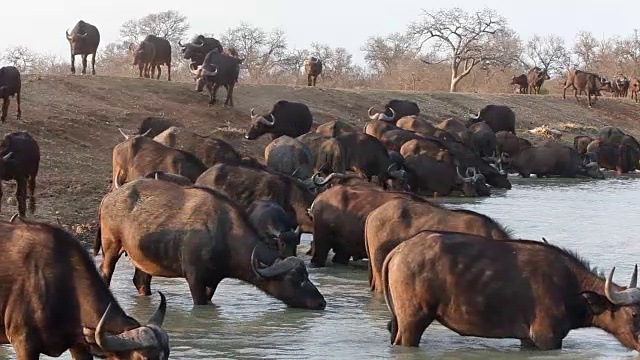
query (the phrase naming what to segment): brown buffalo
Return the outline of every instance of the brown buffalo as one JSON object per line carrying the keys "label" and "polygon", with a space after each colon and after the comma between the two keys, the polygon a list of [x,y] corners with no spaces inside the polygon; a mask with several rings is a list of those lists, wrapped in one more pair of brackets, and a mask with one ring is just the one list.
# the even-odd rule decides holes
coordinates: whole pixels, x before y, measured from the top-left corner
{"label": "brown buffalo", "polygon": [[510,83],[512,85],[516,85],[516,92],[522,94],[527,94],[529,89],[529,85],[526,74],[522,74],[518,76],[513,76]]}
{"label": "brown buffalo", "polygon": [[328,137],[334,137],[348,133],[352,133],[358,131],[356,127],[355,127],[350,123],[344,120],[338,119],[337,120],[331,121],[321,125],[316,128],[316,133],[318,133]]}
{"label": "brown buffalo", "polygon": [[183,186],[192,186],[193,182],[187,178],[181,175],[163,172],[164,171],[153,171],[143,176],[146,178],[158,180],[171,182],[178,185]]}
{"label": "brown buffalo", "polygon": [[150,138],[154,138],[166,130],[173,126],[178,127],[184,127],[181,123],[175,120],[162,117],[158,117],[150,116],[142,120],[138,128],[138,131],[134,134],[140,135],[144,135]]}
{"label": "brown buffalo", "polygon": [[241,160],[241,155],[228,143],[220,139],[200,135],[185,128],[181,127],[172,126],[153,138],[154,140],[168,147],[188,152],[199,158],[208,168],[218,163],[226,163],[234,165],[239,164]]}
{"label": "brown buffalo", "polygon": [[471,136],[471,134],[468,128],[465,123],[457,119],[452,118],[448,118],[439,123],[436,127],[439,129],[443,130],[454,136],[455,140],[461,141],[466,144],[469,144]]}
{"label": "brown buffalo", "polygon": [[590,143],[594,140],[592,137],[585,135],[579,135],[574,137],[573,144],[574,148],[579,152],[581,156],[584,156],[587,151],[587,148]]}
{"label": "brown buffalo", "polygon": [[92,55],[92,60],[91,64],[92,70],[92,75],[95,75],[95,63],[97,50],[100,42],[100,34],[97,28],[93,25],[83,21],[84,20],[79,20],[70,32],[66,31],[66,37],[70,45],[71,57],[71,73],[75,74],[75,55],[81,55],[82,61],[82,74],[86,74],[87,62],[88,55]]}
{"label": "brown buffalo", "polygon": [[[38,144],[32,136],[26,131],[18,131],[6,134],[0,143],[0,179],[4,181],[15,180],[17,185],[16,192],[16,198],[18,205],[18,210],[21,217],[25,216],[27,207],[25,202],[29,194],[29,210],[32,214],[35,213],[36,207],[35,188],[36,190],[36,179],[39,169],[40,153],[40,149]],[[0,183],[0,205],[2,198],[2,187]]]}
{"label": "brown buffalo", "polygon": [[541,88],[545,80],[550,80],[547,69],[541,69],[536,66],[529,69],[527,74],[528,92],[530,94],[539,94]]}
{"label": "brown buffalo", "polygon": [[112,177],[113,181],[110,190],[119,187],[120,185],[144,176],[150,172],[158,170],[184,176],[193,182],[208,168],[197,157],[188,152],[168,147],[143,135],[129,135],[120,130],[126,140],[118,144],[113,148],[112,165]]}
{"label": "brown buffalo", "polygon": [[176,278],[186,278],[194,305],[204,305],[210,302],[220,282],[226,278],[235,278],[252,284],[291,307],[315,309],[324,309],[326,302],[318,290],[309,280],[306,268],[302,260],[294,257],[284,258],[265,243],[243,209],[225,195],[208,187],[181,187],[170,182],[140,179],[124,185],[104,197],[100,205],[100,227],[96,241],[100,241],[103,252],[103,259],[99,269],[105,283],[109,285],[119,257],[125,251],[136,268],[134,283],[141,294],[149,294],[152,276]]}
{"label": "brown buffalo", "polygon": [[369,280],[371,291],[382,292],[381,273],[383,262],[389,252],[400,243],[425,230],[461,232],[501,240],[511,239],[511,232],[494,220],[480,213],[462,209],[450,210],[431,203],[418,202],[404,199],[395,199],[387,202],[370,212],[365,223],[365,243],[369,261]]}
{"label": "brown buffalo", "polygon": [[0,221],[0,249],[4,258],[0,266],[0,303],[2,307],[0,322],[3,326],[0,332],[0,344],[12,344],[18,360],[38,360],[40,353],[55,358],[69,350],[73,359],[91,359],[95,356],[117,360],[140,359],[167,360],[170,354],[169,341],[166,331],[161,328],[166,310],[166,298],[161,292],[161,302],[147,324],[143,325],[125,313],[100,277],[93,261],[79,241],[66,231],[47,224],[23,220],[14,222]]}
{"label": "brown buffalo", "polygon": [[385,133],[392,130],[396,130],[400,128],[394,124],[386,121],[380,120],[374,120],[365,124],[363,129],[363,133],[370,135],[380,140]]}
{"label": "brown buffalo", "polygon": [[382,281],[386,303],[391,314],[391,320],[388,325],[392,344],[406,346],[418,346],[423,332],[435,320],[460,335],[490,338],[520,338],[522,346],[545,350],[561,349],[564,337],[573,329],[588,327],[598,327],[613,335],[625,346],[634,350],[640,350],[640,342],[637,335],[640,329],[636,314],[640,311],[640,289],[636,287],[637,269],[628,287],[615,285],[612,280],[614,267],[606,279],[592,270],[586,262],[571,252],[540,241],[516,240],[497,241],[473,235],[457,233],[425,233],[420,233],[399,245],[389,253],[383,264]]}
{"label": "brown buffalo", "polygon": [[16,96],[17,110],[16,118],[20,119],[22,114],[21,109],[21,76],[19,70],[13,66],[5,66],[0,68],[0,99],[2,99],[2,109],[0,117],[0,120],[3,124],[6,120],[11,97]]}
{"label": "brown buffalo", "polygon": [[305,73],[307,77],[308,82],[308,86],[316,86],[316,81],[318,76],[322,73],[323,67],[322,60],[316,57],[312,56],[307,59],[305,59],[304,63]]}
{"label": "brown buffalo", "polygon": [[313,232],[312,255],[310,263],[317,267],[325,267],[330,249],[334,251],[333,263],[347,265],[351,256],[355,259],[366,258],[366,251],[364,241],[364,225],[367,215],[374,209],[388,201],[397,198],[412,199],[416,201],[425,201],[420,197],[411,193],[405,192],[385,191],[379,188],[354,186],[335,185],[318,195],[308,211],[313,219]]}
{"label": "brown buffalo", "polygon": [[495,134],[496,138],[496,147],[498,154],[496,155],[501,155],[502,153],[506,153],[510,155],[514,155],[523,149],[528,148],[533,146],[531,142],[527,139],[521,138],[512,133],[508,131],[500,131]]}
{"label": "brown buffalo", "polygon": [[578,70],[570,70],[564,83],[563,88],[563,99],[566,99],[566,91],[569,87],[573,87],[575,99],[579,102],[578,93],[586,92],[588,99],[589,107],[591,107],[593,103],[591,99],[592,94],[596,100],[600,90],[611,91],[611,82],[607,80],[607,79],[596,74]]}
{"label": "brown buffalo", "polygon": [[407,142],[411,140],[418,139],[423,139],[424,137],[417,133],[402,129],[396,129],[385,132],[379,140],[384,145],[387,150],[392,151],[400,151],[401,147]]}
{"label": "brown buffalo", "polygon": [[304,233],[311,233],[313,229],[312,221],[308,216],[307,211],[316,197],[309,187],[316,187],[312,184],[306,184],[293,177],[270,171],[240,166],[234,166],[220,163],[214,166],[203,173],[196,181],[195,185],[207,186],[226,193],[234,200],[246,208],[252,204],[255,200],[270,199],[278,203],[290,216],[294,217]]}
{"label": "brown buffalo", "polygon": [[[311,132],[306,134],[298,136],[296,139],[305,144],[306,144],[311,152],[311,158],[313,162],[314,167],[314,171],[317,170],[317,165],[315,161],[318,159],[318,153],[319,155],[320,148],[325,141],[331,138],[330,136],[326,136],[315,132]],[[321,166],[322,164],[318,165]]]}
{"label": "brown buffalo", "polygon": [[409,131],[422,134],[429,135],[433,135],[437,129],[433,125],[426,120],[418,117],[417,115],[410,115],[401,118],[397,120],[396,125],[399,128]]}
{"label": "brown buffalo", "polygon": [[266,147],[264,153],[265,162],[268,167],[273,170],[283,174],[292,176],[303,181],[310,179],[313,174],[314,162],[311,157],[311,151],[307,145],[296,139],[283,135],[273,140]]}
{"label": "brown buffalo", "polygon": [[628,93],[628,90],[630,86],[630,80],[624,76],[623,76],[614,80],[611,84],[614,95],[614,97],[626,97]]}
{"label": "brown buffalo", "polygon": [[430,156],[435,158],[441,151],[446,150],[446,148],[442,143],[438,141],[434,141],[431,139],[422,138],[420,139],[414,139],[409,141],[402,145],[400,150],[400,154],[405,158],[406,158],[412,155],[416,155],[424,153],[428,154]]}
{"label": "brown buffalo", "polygon": [[168,81],[171,81],[171,61],[172,57],[171,46],[167,39],[153,35],[148,35],[145,39],[136,46],[134,44],[130,44],[129,50],[133,53],[134,57],[133,65],[138,65],[139,69],[139,77],[142,77],[144,71],[144,77],[149,78],[149,77],[154,78],[155,71],[157,67],[158,74],[156,79],[159,79],[161,75],[161,65],[167,65]]}
{"label": "brown buffalo", "polygon": [[635,101],[637,104],[638,100],[638,92],[640,92],[640,81],[637,77],[633,77],[630,81],[629,87],[631,90],[631,99]]}
{"label": "brown buffalo", "polygon": [[[484,182],[484,176],[473,167],[463,168],[452,159],[447,150],[442,150],[434,158],[426,153],[408,156],[404,162],[404,167],[407,172],[407,185],[411,191],[422,193],[435,196],[449,196],[455,190],[460,190],[465,196],[474,197],[478,195],[476,191],[478,183]],[[465,177],[461,173],[461,169],[465,173]],[[485,193],[481,195],[489,195]]]}

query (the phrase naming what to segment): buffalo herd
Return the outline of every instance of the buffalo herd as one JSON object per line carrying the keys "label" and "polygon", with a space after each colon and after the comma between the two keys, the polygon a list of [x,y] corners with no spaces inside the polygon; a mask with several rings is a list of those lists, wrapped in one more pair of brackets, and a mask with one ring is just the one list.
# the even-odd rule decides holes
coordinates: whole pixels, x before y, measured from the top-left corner
{"label": "buffalo herd", "polygon": [[[124,313],[109,288],[118,259],[125,253],[134,266],[131,292],[150,296],[152,277],[185,278],[194,305],[210,305],[220,282],[229,277],[249,283],[291,308],[322,311],[328,305],[319,287],[310,279],[307,267],[339,266],[367,258],[370,291],[382,293],[391,317],[387,325],[392,345],[418,346],[424,331],[434,320],[463,336],[519,339],[523,346],[544,350],[559,349],[569,330],[595,326],[613,335],[625,347],[640,351],[640,290],[637,286],[637,266],[627,287],[613,283],[614,267],[607,278],[574,253],[545,241],[519,239],[507,228],[484,214],[468,210],[450,209],[431,200],[435,196],[481,197],[513,188],[508,175],[604,179],[602,168],[620,174],[640,170],[640,145],[634,137],[615,127],[603,127],[596,136],[576,135],[573,147],[550,139],[535,145],[516,134],[516,113],[506,105],[487,104],[475,114],[434,121],[421,113],[417,102],[395,98],[379,108],[362,109],[370,120],[363,128],[341,118],[317,126],[307,104],[286,100],[276,101],[268,111],[249,111],[244,143],[269,135],[271,141],[264,150],[264,160],[242,154],[226,141],[194,132],[175,119],[146,117],[137,129],[119,129],[121,140],[113,145],[111,183],[97,209],[97,229],[92,255],[103,254],[99,266],[74,236],[60,227],[27,219],[27,197],[29,213],[35,213],[35,190],[40,158],[38,142],[26,131],[7,133],[0,143],[0,180],[16,180],[18,212],[8,221],[0,219],[0,251],[7,260],[0,262],[0,344],[12,344],[19,360],[34,360],[41,354],[56,357],[69,350],[74,359],[169,359],[169,335],[162,327],[167,305],[163,293],[156,311],[145,325]],[[228,88],[226,105],[233,106],[232,92],[242,60],[214,39],[201,36],[182,46],[182,54],[191,61],[198,88],[210,87],[212,103],[218,86]],[[154,68],[171,62],[163,57],[165,43],[151,36],[132,48],[142,76],[153,76]],[[67,36],[74,54],[82,54],[85,74],[87,54],[94,54],[100,36],[94,26],[80,21]],[[597,93],[602,79],[575,71],[564,85]],[[302,233],[313,234],[308,266],[297,250]],[[539,93],[539,83],[549,76],[542,72],[527,75],[530,92]],[[319,58],[308,61],[309,83],[314,85],[322,66]],[[13,74],[12,67],[0,69],[0,74]]]}

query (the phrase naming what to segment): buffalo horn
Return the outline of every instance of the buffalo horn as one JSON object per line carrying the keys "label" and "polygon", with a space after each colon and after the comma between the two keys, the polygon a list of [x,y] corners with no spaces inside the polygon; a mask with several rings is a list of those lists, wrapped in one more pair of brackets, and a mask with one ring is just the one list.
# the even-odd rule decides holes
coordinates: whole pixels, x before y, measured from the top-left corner
{"label": "buffalo horn", "polygon": [[274,237],[279,237],[281,233],[281,232],[274,228],[270,225],[269,225],[266,231]]}
{"label": "buffalo horn", "polygon": [[19,213],[14,214],[10,219],[9,222],[12,223],[19,215]]}
{"label": "buffalo horn", "polygon": [[95,340],[98,346],[103,350],[107,352],[124,352],[142,348],[151,345],[155,345],[155,336],[150,328],[143,327],[139,327],[117,335],[107,335],[104,328],[112,318],[114,323],[117,316],[116,312],[113,308],[113,303],[110,303],[98,324],[95,333]]}
{"label": "buffalo horn", "polygon": [[155,173],[154,171],[154,176],[155,180],[159,180],[159,173],[157,170]]}
{"label": "buffalo horn", "polygon": [[372,114],[373,108],[374,107],[370,107],[368,110],[368,115],[370,119],[374,120],[378,120],[380,113],[378,113]]}
{"label": "buffalo horn", "polygon": [[[301,228],[299,225],[295,228],[294,233],[294,234],[299,235],[301,234]],[[637,271],[637,268],[636,269]]]}
{"label": "buffalo horn", "polygon": [[7,161],[12,157],[13,153],[14,152],[10,152],[8,153],[2,157],[2,159],[3,161]]}
{"label": "buffalo horn", "polygon": [[130,135],[125,133],[125,131],[120,128],[118,128],[118,129],[125,139],[126,140],[127,140],[132,136]]}
{"label": "buffalo horn", "polygon": [[300,167],[297,167],[291,175],[292,177],[296,177],[294,176],[300,171]]}
{"label": "buffalo horn", "polygon": [[198,65],[196,69],[194,69],[190,67],[190,71],[194,76],[199,77],[202,71],[202,65]]}
{"label": "buffalo horn", "polygon": [[312,176],[312,180],[315,186],[322,186],[329,182],[329,181],[332,177],[333,174],[330,175],[326,178],[321,177],[319,172],[317,173],[316,173]]}
{"label": "buffalo horn", "polygon": [[545,237],[542,237],[542,241],[546,244],[550,244],[549,243]]}
{"label": "buffalo horn", "polygon": [[89,34],[86,32],[84,33],[79,35],[79,36],[84,38],[85,37]]}
{"label": "buffalo horn", "polygon": [[469,118],[474,119],[478,119],[479,117],[479,113],[478,115],[474,114],[469,114],[469,116],[468,114]]}
{"label": "buffalo horn", "polygon": [[255,111],[254,113],[255,108],[251,108],[251,118],[254,119],[258,117],[259,117],[259,115],[255,115]]}
{"label": "buffalo horn", "polygon": [[458,166],[456,166],[456,171],[457,175],[462,181],[467,182],[468,180],[468,179],[461,175],[460,171],[458,170],[460,170]]}
{"label": "buffalo horn", "polygon": [[182,44],[180,39],[178,42],[178,44],[180,47],[184,47],[186,46]]}
{"label": "buffalo horn", "polygon": [[253,271],[263,278],[272,278],[286,273],[297,267],[304,266],[304,263],[299,258],[291,256],[281,260],[277,260],[270,266],[262,268],[259,264],[256,267],[256,262],[254,258],[255,248],[254,249],[254,253],[252,253],[252,265]]}
{"label": "buffalo horn", "polygon": [[204,42],[197,43],[193,42],[195,43],[192,43],[192,45],[198,47],[202,47],[204,46]]}
{"label": "buffalo horn", "polygon": [[[605,295],[610,302],[616,305],[628,305],[640,302],[640,289],[635,287],[629,288],[625,290],[620,291],[616,291],[612,289],[612,278],[615,270],[614,266],[605,282]],[[632,276],[632,281],[634,280]],[[636,277],[637,280],[637,274]]]}
{"label": "buffalo horn", "polygon": [[65,30],[66,36],[67,39],[70,40],[72,39],[72,37],[68,32],[68,30]]}
{"label": "buffalo horn", "polygon": [[637,286],[638,268],[637,263],[634,268],[634,272],[633,272],[629,287],[627,288],[636,288]]}
{"label": "buffalo horn", "polygon": [[391,117],[387,116],[384,112],[380,113],[379,118],[380,120],[387,121],[393,121],[395,116],[396,115],[394,110],[391,108],[387,108],[391,111],[392,115]]}
{"label": "buffalo horn", "polygon": [[272,121],[267,120],[266,117],[262,116],[260,117],[259,121],[268,126],[273,126],[275,123],[275,116],[272,114],[268,115],[271,117]]}

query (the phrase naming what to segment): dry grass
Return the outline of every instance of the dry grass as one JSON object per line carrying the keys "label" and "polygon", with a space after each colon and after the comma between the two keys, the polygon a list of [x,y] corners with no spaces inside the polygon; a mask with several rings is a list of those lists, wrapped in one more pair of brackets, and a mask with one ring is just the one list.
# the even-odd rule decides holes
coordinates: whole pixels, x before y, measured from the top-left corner
{"label": "dry grass", "polygon": [[[590,133],[606,125],[618,126],[636,136],[640,134],[640,128],[637,116],[639,106],[631,101],[607,99],[600,99],[592,110],[586,107],[586,98],[579,104],[573,99],[563,100],[557,95],[537,96],[509,94],[427,93],[330,89],[319,87],[238,84],[235,91],[236,109],[224,109],[222,105],[208,106],[206,93],[196,93],[191,83],[133,78],[99,76],[43,75],[25,77],[23,81],[23,120],[15,120],[15,100],[10,107],[10,116],[4,125],[5,131],[26,130],[34,136],[41,146],[42,156],[36,191],[38,207],[35,218],[57,224],[57,218],[67,227],[85,239],[91,239],[94,233],[97,207],[109,184],[111,172],[111,153],[113,146],[122,140],[118,127],[134,130],[144,117],[153,115],[173,118],[202,135],[210,135],[225,139],[243,153],[261,157],[268,140],[267,136],[254,141],[244,140],[244,132],[250,121],[250,108],[255,107],[258,112],[267,110],[276,101],[282,99],[305,102],[311,108],[316,125],[339,118],[349,121],[361,128],[368,119],[366,113],[369,106],[380,106],[392,98],[405,98],[417,101],[423,112],[434,117],[463,116],[489,103],[510,105],[517,114],[518,132],[525,137],[526,130],[545,124],[552,128],[563,131],[562,141],[571,142],[574,134]],[[7,206],[5,201],[2,208],[2,217],[9,218],[16,210],[15,206]],[[10,182],[6,187],[5,197],[13,193],[14,185]],[[218,98],[224,100],[225,92],[221,90]]]}

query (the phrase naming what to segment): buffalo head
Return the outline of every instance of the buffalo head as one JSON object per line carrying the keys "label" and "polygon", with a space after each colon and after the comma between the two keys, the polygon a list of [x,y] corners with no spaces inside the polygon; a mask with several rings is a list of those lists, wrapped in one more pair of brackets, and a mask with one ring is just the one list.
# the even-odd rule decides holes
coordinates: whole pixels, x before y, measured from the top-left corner
{"label": "buffalo head", "polygon": [[480,111],[477,115],[473,114],[469,114],[468,117],[467,124],[466,122],[467,127],[470,127],[472,125],[483,121],[483,118],[481,117],[481,113]]}
{"label": "buffalo head", "polygon": [[462,185],[462,192],[465,196],[472,197],[477,197],[477,182],[481,182],[485,179],[483,175],[477,171],[475,167],[471,167],[466,169],[465,174],[467,176],[463,176],[460,172],[459,166],[456,166],[456,172],[458,179]]}
{"label": "buffalo head", "polygon": [[218,67],[214,65],[206,66],[211,69],[204,68],[202,64],[195,67],[190,66],[190,71],[194,77],[196,84],[196,92],[202,92],[204,88],[207,83],[207,78],[216,76],[218,72]]}
{"label": "buffalo head", "polygon": [[65,32],[66,33],[66,37],[70,44],[72,50],[80,49],[83,48],[88,34],[85,32],[80,34],[76,33],[70,35],[67,29]]}
{"label": "buffalo head", "polygon": [[583,161],[581,165],[583,169],[584,175],[592,178],[599,179],[604,179],[605,177],[600,168],[598,162],[598,154],[591,152],[585,154]]}
{"label": "buffalo head", "polygon": [[394,119],[396,115],[394,110],[391,108],[387,108],[387,109],[391,114],[391,116],[386,115],[386,110],[383,112],[373,113],[373,107],[368,108],[368,115],[371,120],[380,120],[390,122],[394,122]]}
{"label": "buffalo head", "polygon": [[251,124],[249,129],[245,135],[245,139],[253,140],[266,133],[270,131],[274,126],[276,122],[276,118],[274,114],[270,113],[265,115],[256,115],[253,107],[251,110]]}
{"label": "buffalo head", "polygon": [[280,231],[270,226],[267,229],[267,234],[276,242],[277,246],[277,251],[286,257],[293,256],[294,258],[297,254],[296,248],[300,243],[301,229],[299,225],[295,229],[291,229],[286,231]]}
{"label": "buffalo head", "polygon": [[149,320],[147,325],[136,328],[117,334],[110,334],[106,329],[112,324],[118,324],[123,314],[122,310],[119,311],[114,308],[113,303],[110,303],[107,308],[95,329],[83,328],[84,339],[90,344],[91,352],[97,356],[113,359],[145,359],[164,360],[169,358],[169,340],[166,331],[161,328],[165,316],[166,308],[166,297],[160,292],[161,300],[158,308],[154,313]]}
{"label": "buffalo head", "polygon": [[323,310],[326,306],[326,302],[323,296],[309,279],[307,270],[302,260],[296,257],[289,257],[276,260],[272,265],[268,266],[260,263],[256,256],[257,246],[251,254],[251,268],[262,288],[270,294],[282,301],[288,306],[294,308],[303,308],[317,310]]}

